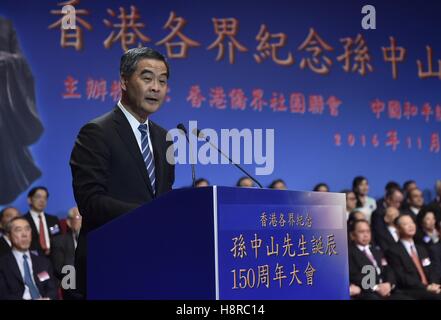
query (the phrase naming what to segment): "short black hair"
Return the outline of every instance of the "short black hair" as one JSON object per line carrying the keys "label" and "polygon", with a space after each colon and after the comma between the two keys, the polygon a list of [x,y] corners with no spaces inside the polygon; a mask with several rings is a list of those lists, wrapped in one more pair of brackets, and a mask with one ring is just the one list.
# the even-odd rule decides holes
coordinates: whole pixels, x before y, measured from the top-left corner
{"label": "short black hair", "polygon": [[400,186],[397,182],[393,181],[390,181],[386,184],[385,189],[386,193],[389,190],[396,189],[401,191],[401,187]]}
{"label": "short black hair", "polygon": [[206,182],[209,186],[209,181],[207,179],[203,178],[200,178],[195,180],[195,185],[197,185],[203,182]]}
{"label": "short black hair", "polygon": [[395,192],[399,192],[402,193],[401,189],[390,189],[388,190],[387,190],[385,195],[385,199],[391,198]]}
{"label": "short black hair", "polygon": [[281,183],[285,185],[286,187],[286,182],[285,184],[284,180],[280,179],[275,179],[277,180],[272,181],[270,185],[269,184],[269,188],[273,189],[277,183]]}
{"label": "short black hair", "polygon": [[353,180],[352,187],[353,191],[358,195],[358,193],[357,189],[360,184],[365,180],[367,181],[367,178],[363,176],[356,176]]}
{"label": "short black hair", "polygon": [[148,47],[142,47],[140,48],[133,48],[128,50],[121,56],[120,65],[120,75],[126,78],[130,77],[136,69],[137,64],[140,60],[145,59],[152,59],[162,61],[166,65],[167,73],[167,80],[170,75],[170,68],[168,63],[165,57],[159,52],[155,50]]}
{"label": "short black hair", "polygon": [[43,186],[37,186],[33,188],[28,192],[28,193],[27,197],[29,198],[33,197],[38,190],[44,190],[46,192],[47,196],[48,199],[49,197],[49,193],[47,188]]}
{"label": "short black hair", "polygon": [[253,186],[254,186],[254,182],[247,176],[245,176],[241,177],[238,181],[237,180],[236,187],[240,187],[243,180],[244,181],[246,179],[248,179],[252,181]]}
{"label": "short black hair", "polygon": [[320,187],[326,187],[328,191],[330,190],[329,186],[325,183],[318,183],[318,184],[314,186],[313,191],[315,191],[315,192],[319,190]]}
{"label": "short black hair", "polygon": [[415,184],[416,184],[416,181],[412,180],[408,180],[404,182],[403,186],[403,190],[408,190],[406,189],[410,186],[408,185]]}
{"label": "short black hair", "polygon": [[438,226],[439,222],[439,213],[437,212],[435,207],[429,206],[423,206],[419,212],[416,217],[416,221],[417,225],[421,230],[422,228],[422,224],[425,217],[429,212],[433,213],[436,221],[436,224],[434,225]]}
{"label": "short black hair", "polygon": [[12,227],[12,223],[15,221],[19,220],[23,220],[27,222],[29,225],[29,221],[23,216],[19,216],[12,219],[4,226],[6,234],[10,235]]}

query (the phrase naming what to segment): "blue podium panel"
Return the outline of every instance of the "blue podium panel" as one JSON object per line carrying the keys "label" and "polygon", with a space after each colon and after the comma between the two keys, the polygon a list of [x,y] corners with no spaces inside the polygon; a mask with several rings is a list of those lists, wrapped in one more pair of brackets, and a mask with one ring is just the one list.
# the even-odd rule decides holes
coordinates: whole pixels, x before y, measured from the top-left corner
{"label": "blue podium panel", "polygon": [[175,190],[164,195],[154,201],[116,219],[88,234],[88,268],[87,272],[88,299],[215,299],[213,204],[212,188],[190,189]]}
{"label": "blue podium panel", "polygon": [[341,194],[285,191],[248,188],[207,187],[203,188],[174,190],[149,203],[106,224],[88,235],[87,285],[89,299],[348,299],[349,284],[345,214],[345,196]]}
{"label": "blue podium panel", "polygon": [[217,187],[217,222],[218,226],[217,275],[216,280],[218,285],[216,295],[220,299],[349,299],[349,280],[345,207],[345,194],[251,189],[244,189]]}

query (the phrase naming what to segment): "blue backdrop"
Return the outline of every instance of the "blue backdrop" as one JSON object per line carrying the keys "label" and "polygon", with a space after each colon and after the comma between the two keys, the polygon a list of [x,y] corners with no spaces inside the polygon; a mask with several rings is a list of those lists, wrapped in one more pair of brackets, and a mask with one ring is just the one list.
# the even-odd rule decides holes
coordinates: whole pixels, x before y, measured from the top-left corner
{"label": "blue backdrop", "polygon": [[[133,47],[140,43],[157,49],[167,54],[166,42],[178,44],[184,36],[200,46],[189,46],[186,57],[170,58],[171,72],[169,99],[152,119],[167,129],[175,127],[177,123],[196,119],[200,128],[275,128],[275,168],[271,175],[258,177],[266,185],[276,178],[283,178],[291,190],[311,190],[314,184],[325,180],[334,192],[349,187],[354,176],[361,174],[369,179],[372,196],[381,196],[385,183],[390,180],[415,179],[421,187],[432,189],[435,179],[440,177],[440,160],[439,139],[441,119],[441,21],[438,15],[441,9],[440,1],[371,1],[377,12],[376,30],[363,30],[361,26],[363,1],[176,1],[73,1],[77,14],[76,25],[83,31],[80,37],[67,39],[67,44],[62,45],[63,32],[60,25],[51,26],[62,17],[54,11],[61,10],[60,1],[6,1],[0,4],[0,14],[14,23],[22,50],[30,65],[36,81],[37,109],[45,129],[43,135],[31,148],[34,159],[43,176],[31,185],[46,185],[51,194],[47,211],[64,216],[68,208],[74,205],[69,159],[75,138],[81,126],[91,119],[112,109],[118,93],[112,89],[112,82],[118,80],[119,59],[123,51],[124,37],[118,37],[121,23],[121,6],[125,10],[128,26],[126,31],[135,35]],[[208,179],[212,184],[233,185],[241,175],[236,169],[225,165],[210,166],[196,165],[197,175]],[[176,188],[191,184],[190,166],[180,164],[176,169]],[[223,28],[228,33],[223,40],[225,54],[218,61],[217,32]],[[12,204],[23,211],[27,209],[25,190]],[[187,25],[167,39],[181,16]],[[82,38],[82,49],[69,46],[69,42]],[[428,70],[428,50],[432,50],[432,71]],[[131,4],[138,11],[130,22]],[[277,48],[281,35],[285,35],[285,44]],[[230,60],[229,41],[234,52],[234,62]],[[268,52],[261,40],[268,35]],[[205,99],[198,104],[198,88]],[[223,91],[225,100],[214,98]],[[393,65],[395,60],[396,72],[394,80]],[[262,92],[263,100],[255,99]],[[254,165],[245,165],[252,172]],[[239,27],[234,31],[233,22]]]}

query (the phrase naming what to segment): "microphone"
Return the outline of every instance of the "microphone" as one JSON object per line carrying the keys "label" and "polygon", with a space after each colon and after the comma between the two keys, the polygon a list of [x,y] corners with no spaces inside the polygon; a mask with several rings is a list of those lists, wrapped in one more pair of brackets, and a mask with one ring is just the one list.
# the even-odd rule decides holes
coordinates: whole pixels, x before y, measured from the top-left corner
{"label": "microphone", "polygon": [[[192,171],[192,184],[193,188],[196,187],[195,180],[196,182],[195,174],[195,170],[194,161],[192,161],[193,154],[191,149],[189,150],[191,159],[190,160]],[[177,126],[177,128],[183,131],[185,135],[187,141],[189,145],[190,148],[191,146],[189,139],[188,134],[188,133],[185,126],[181,123],[180,122]]]}
{"label": "microphone", "polygon": [[263,188],[263,187],[259,181],[258,181],[251,175],[246,171],[239,165],[236,163],[228,156],[224,153],[206,137],[200,129],[196,128],[194,128],[192,132],[196,137],[204,139],[207,142],[213,147],[222,155],[229,160],[230,163],[234,165],[253,181],[261,188]]}

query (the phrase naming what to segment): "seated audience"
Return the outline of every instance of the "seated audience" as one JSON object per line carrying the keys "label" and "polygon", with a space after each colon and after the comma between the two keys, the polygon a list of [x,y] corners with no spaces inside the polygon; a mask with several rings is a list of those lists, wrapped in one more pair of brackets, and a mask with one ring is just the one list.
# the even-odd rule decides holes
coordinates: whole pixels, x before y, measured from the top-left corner
{"label": "seated audience", "polygon": [[[366,300],[399,299],[410,299],[401,293],[396,289],[394,272],[385,259],[381,250],[370,245],[371,241],[371,232],[368,220],[358,220],[351,225],[350,234],[351,242],[348,247],[349,261],[349,269],[350,283],[360,287],[361,292],[353,298]],[[371,286],[366,288],[366,283],[363,283],[363,279],[366,275],[366,271],[362,272],[365,266],[372,266],[375,270],[375,283],[371,283]]]}
{"label": "seated audience", "polygon": [[417,218],[416,217],[424,205],[424,201],[423,194],[421,190],[415,187],[415,188],[411,189],[407,192],[406,205],[405,209],[402,210],[402,213],[411,215],[413,218]]}
{"label": "seated audience", "polygon": [[395,225],[395,220],[400,214],[397,208],[394,207],[390,207],[386,209],[383,219],[384,223],[377,228],[373,231],[374,240],[375,244],[381,248],[385,253],[388,248],[396,244],[399,239],[399,235]]}
{"label": "seated audience", "polygon": [[255,187],[255,185],[253,181],[248,177],[244,176],[237,181],[236,186],[237,187],[246,187],[250,188]]}
{"label": "seated audience", "polygon": [[415,237],[415,241],[419,244],[425,245],[428,250],[431,245],[438,243],[440,238],[440,235],[437,224],[435,214],[432,210],[423,208],[419,213],[416,219],[417,223],[417,232]]}
{"label": "seated audience", "polygon": [[12,219],[16,217],[21,216],[20,212],[15,208],[13,207],[6,207],[0,211],[0,257],[10,252],[11,250],[11,242],[8,236],[5,231],[5,227]]}
{"label": "seated audience", "polygon": [[42,256],[37,256],[29,251],[32,238],[32,230],[27,219],[23,217],[16,217],[9,222],[6,227],[6,231],[11,241],[12,247],[12,251],[0,258],[0,299],[7,300],[45,300],[57,298],[57,288],[50,261],[46,258]]}
{"label": "seated audience", "polygon": [[[391,190],[396,189],[401,191],[401,187],[400,186],[397,182],[393,181],[390,181],[386,184],[385,189],[385,195]],[[386,206],[385,203],[385,196],[383,196],[383,197],[377,200],[377,208],[382,208]]]}
{"label": "seated audience", "polygon": [[354,177],[352,190],[353,190],[357,198],[357,209],[365,213],[366,219],[370,222],[372,213],[376,208],[376,200],[368,196],[369,190],[369,186],[368,181],[365,177],[361,176]]}
{"label": "seated audience", "polygon": [[[82,221],[82,217],[77,208],[78,207],[70,208],[66,221],[68,228],[67,233],[54,237],[52,244],[51,259],[56,277],[61,281],[64,276],[66,275],[67,271],[63,271],[63,267],[67,265],[70,266],[74,266],[75,258],[75,252]],[[71,290],[63,290],[63,299],[75,299],[75,292]]]}
{"label": "seated audience", "polygon": [[349,215],[356,207],[357,200],[356,197],[355,193],[351,190],[347,189],[345,189],[340,192],[341,193],[345,193],[346,199],[346,218],[349,219]]}
{"label": "seated audience", "polygon": [[374,233],[378,230],[385,226],[384,217],[386,208],[393,207],[400,210],[403,200],[403,196],[401,191],[397,189],[390,189],[385,196],[385,200],[383,206],[378,208],[372,213],[371,220],[371,227]]}
{"label": "seated audience", "polygon": [[395,273],[397,281],[397,287],[405,294],[415,299],[422,299],[441,300],[441,288],[439,283],[439,277],[436,273],[436,268],[431,260],[427,251],[424,246],[419,245],[414,243],[414,237],[416,233],[416,226],[414,220],[408,215],[401,215],[394,221],[401,239],[395,245],[390,247],[386,253],[387,258]]}
{"label": "seated audience", "polygon": [[200,178],[195,181],[195,187],[206,187],[210,185],[208,180],[207,180],[204,178]]}
{"label": "seated audience", "polygon": [[278,180],[274,180],[269,186],[270,189],[285,190],[287,189],[286,183],[281,179],[276,179]]}

